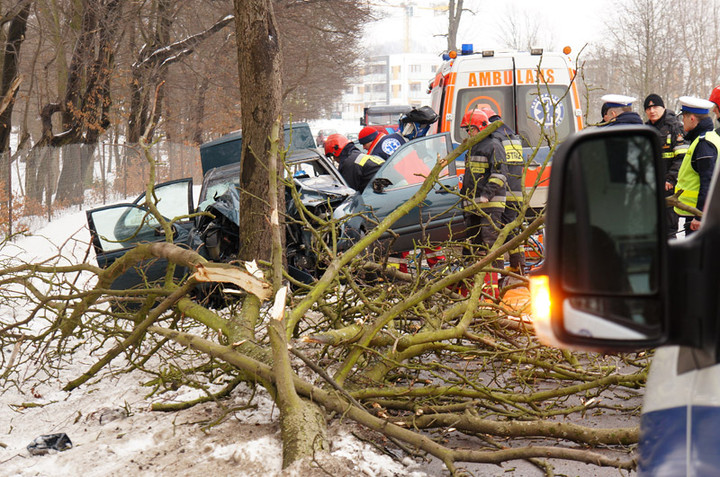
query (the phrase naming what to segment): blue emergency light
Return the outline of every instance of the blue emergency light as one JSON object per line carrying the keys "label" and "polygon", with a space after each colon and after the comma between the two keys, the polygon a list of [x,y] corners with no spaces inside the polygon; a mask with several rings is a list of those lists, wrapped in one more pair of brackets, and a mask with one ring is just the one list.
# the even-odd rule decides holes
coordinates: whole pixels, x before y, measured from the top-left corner
{"label": "blue emergency light", "polygon": [[461,50],[461,54],[464,55],[469,55],[473,54],[473,44],[462,44]]}

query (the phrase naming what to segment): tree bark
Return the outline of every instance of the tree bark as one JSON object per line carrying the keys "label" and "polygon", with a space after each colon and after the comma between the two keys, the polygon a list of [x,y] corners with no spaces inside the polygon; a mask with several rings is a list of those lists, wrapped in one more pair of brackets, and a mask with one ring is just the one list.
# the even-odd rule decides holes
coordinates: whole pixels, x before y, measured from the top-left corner
{"label": "tree bark", "polygon": [[464,0],[449,0],[448,9],[448,22],[447,45],[447,51],[456,50],[457,45],[457,35],[463,9],[463,4]]}
{"label": "tree bark", "polygon": [[[268,168],[267,161],[270,148],[270,132],[274,121],[281,117],[281,97],[282,93],[280,44],[271,0],[234,0],[236,19],[243,136],[240,183],[240,209],[244,212],[240,217],[239,259],[271,261],[272,243],[266,238],[271,236],[271,209],[267,199],[269,193]],[[278,210],[284,211],[284,190],[280,189],[278,196]]]}

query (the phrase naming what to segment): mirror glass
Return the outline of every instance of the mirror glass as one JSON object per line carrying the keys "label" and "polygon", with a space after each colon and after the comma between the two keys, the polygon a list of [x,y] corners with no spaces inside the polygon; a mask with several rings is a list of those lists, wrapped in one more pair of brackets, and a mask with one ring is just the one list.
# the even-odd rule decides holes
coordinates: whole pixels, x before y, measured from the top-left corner
{"label": "mirror glass", "polygon": [[[658,298],[661,244],[660,218],[664,217],[658,207],[658,179],[655,161],[655,149],[649,135],[614,134],[601,136],[579,142],[569,155],[564,177],[561,242],[563,255],[561,283],[567,297],[563,303],[563,313],[566,330],[571,334],[613,339],[642,339],[652,333],[661,318],[662,300]],[[593,316],[605,318],[592,320]]]}

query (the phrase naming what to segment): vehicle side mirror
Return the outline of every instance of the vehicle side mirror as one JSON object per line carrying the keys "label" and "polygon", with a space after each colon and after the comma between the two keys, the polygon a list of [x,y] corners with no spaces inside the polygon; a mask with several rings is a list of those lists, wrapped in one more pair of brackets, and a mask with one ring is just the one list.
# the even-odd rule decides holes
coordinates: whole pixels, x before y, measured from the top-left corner
{"label": "vehicle side mirror", "polygon": [[[534,317],[537,335],[547,344],[594,351],[625,351],[657,346],[667,340],[669,325],[667,281],[667,237],[665,217],[664,181],[659,140],[656,131],[645,126],[588,129],[568,139],[559,149],[553,160],[553,171],[550,179],[545,236],[546,253],[544,270],[546,276],[532,277]],[[546,307],[540,306],[544,295]]]}
{"label": "vehicle side mirror", "polygon": [[387,187],[393,184],[392,183],[389,179],[385,178],[375,178],[372,182],[373,191],[377,193],[383,193],[386,187]]}

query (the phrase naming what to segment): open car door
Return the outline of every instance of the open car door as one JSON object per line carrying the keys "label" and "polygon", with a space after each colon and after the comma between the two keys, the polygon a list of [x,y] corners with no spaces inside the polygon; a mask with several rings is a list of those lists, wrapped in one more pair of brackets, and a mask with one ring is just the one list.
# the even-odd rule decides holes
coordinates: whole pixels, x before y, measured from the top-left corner
{"label": "open car door", "polygon": [[[378,171],[373,180],[362,193],[362,199],[370,214],[381,220],[395,209],[413,196],[419,189],[439,158],[443,158],[453,149],[449,132],[419,138],[402,145],[383,165]],[[447,240],[451,236],[461,235],[464,228],[464,220],[461,209],[456,207],[459,201],[458,190],[459,181],[455,160],[441,171],[438,182],[428,194],[423,202],[395,223],[391,229],[399,236],[393,246],[394,250],[410,250],[417,244],[429,241],[437,243]]]}
{"label": "open car door", "polygon": [[[166,240],[159,224],[144,205],[145,197],[144,192],[131,204],[119,204],[93,209],[87,212],[87,220],[99,267],[105,268],[138,244]],[[155,195],[157,199],[157,208],[164,217],[169,220],[177,217],[186,216],[193,212],[192,178],[166,182],[155,187]],[[165,260],[154,259],[145,262],[129,270],[115,280],[111,288],[121,290],[131,288],[147,282],[158,280],[164,276],[167,265]],[[192,223],[191,219],[184,219],[173,223],[175,244],[186,244]],[[185,271],[176,270],[176,275]]]}

